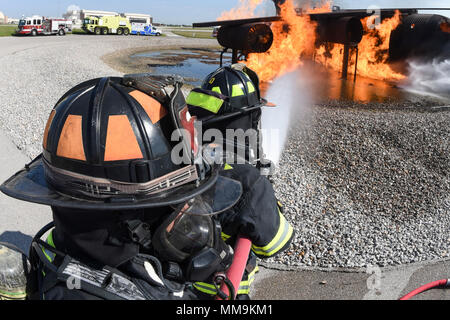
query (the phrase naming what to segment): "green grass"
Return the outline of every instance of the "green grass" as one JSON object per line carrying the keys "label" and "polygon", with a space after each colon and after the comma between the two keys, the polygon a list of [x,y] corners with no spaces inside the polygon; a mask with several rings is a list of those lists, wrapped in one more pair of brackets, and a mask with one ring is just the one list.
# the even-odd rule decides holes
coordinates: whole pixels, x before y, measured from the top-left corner
{"label": "green grass", "polygon": [[71,33],[74,34],[86,34],[86,32],[82,29],[74,28]]}
{"label": "green grass", "polygon": [[0,37],[8,36],[12,36],[14,35],[17,28],[17,26],[15,25],[0,25]]}
{"label": "green grass", "polygon": [[212,36],[212,32],[205,32],[187,31],[176,31],[174,30],[171,32],[180,36],[194,38],[213,39],[215,38]]}

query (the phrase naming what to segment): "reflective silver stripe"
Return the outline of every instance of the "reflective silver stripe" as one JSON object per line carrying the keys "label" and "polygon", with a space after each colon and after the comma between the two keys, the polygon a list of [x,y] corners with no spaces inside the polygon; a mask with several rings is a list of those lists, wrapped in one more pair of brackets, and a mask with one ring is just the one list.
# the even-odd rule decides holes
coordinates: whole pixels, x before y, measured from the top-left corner
{"label": "reflective silver stripe", "polygon": [[158,193],[164,191],[198,180],[198,173],[195,165],[191,165],[169,173],[163,176],[144,183],[129,183],[101,178],[93,177],[80,174],[55,167],[50,164],[44,159],[43,163],[46,168],[46,175],[52,184],[59,186],[75,189],[83,193],[93,196],[99,196],[121,194],[135,194],[148,195]]}
{"label": "reflective silver stripe", "polygon": [[256,246],[252,244],[252,249],[255,253],[259,255],[270,256],[278,252],[289,240],[292,236],[293,232],[293,228],[281,213],[279,209],[278,211],[280,219],[280,224],[279,229],[276,235],[272,241],[268,245],[261,247]]}

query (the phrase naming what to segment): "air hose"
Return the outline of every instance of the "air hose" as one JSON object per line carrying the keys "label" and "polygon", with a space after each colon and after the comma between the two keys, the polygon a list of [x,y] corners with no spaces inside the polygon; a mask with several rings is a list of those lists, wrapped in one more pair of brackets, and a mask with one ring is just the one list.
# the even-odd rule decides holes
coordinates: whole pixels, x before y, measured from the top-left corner
{"label": "air hose", "polygon": [[431,289],[440,288],[450,288],[450,279],[443,279],[441,280],[435,281],[424,285],[412,291],[399,299],[400,300],[408,300],[413,297],[421,293]]}

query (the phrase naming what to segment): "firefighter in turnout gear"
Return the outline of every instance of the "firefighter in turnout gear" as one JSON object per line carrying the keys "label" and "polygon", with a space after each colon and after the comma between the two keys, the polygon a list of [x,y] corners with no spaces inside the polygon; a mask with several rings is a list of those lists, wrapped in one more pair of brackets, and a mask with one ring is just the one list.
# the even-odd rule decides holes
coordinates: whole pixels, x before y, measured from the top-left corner
{"label": "firefighter in turnout gear", "polygon": [[[272,257],[288,248],[294,234],[293,228],[283,215],[283,208],[281,204],[276,198],[272,185],[264,173],[264,167],[260,158],[263,154],[258,139],[256,147],[250,146],[244,141],[231,141],[224,139],[222,151],[230,144],[234,145],[233,151],[238,153],[240,145],[245,145],[245,163],[230,164],[227,160],[228,154],[224,151],[222,176],[240,181],[243,187],[243,194],[238,204],[225,213],[218,215],[223,227],[222,236],[227,243],[233,244],[239,234],[243,234],[252,240],[252,251],[246,273],[238,292],[245,297],[249,292],[249,286],[254,278],[254,274],[258,269],[255,256],[262,259]],[[261,98],[258,76],[253,71],[242,64],[221,67],[206,77],[201,88],[194,88],[186,98],[190,113],[202,122],[202,130],[217,129],[225,136],[228,129],[252,131],[259,136],[259,124],[262,106],[274,106]],[[215,294],[214,285],[206,283],[197,284],[196,287],[206,293]],[[256,161],[252,161],[252,154],[259,156]],[[269,163],[266,159],[263,163]]]}
{"label": "firefighter in turnout gear", "polygon": [[[271,184],[251,165],[240,167],[218,166],[204,157],[196,138],[196,118],[190,114],[181,89],[183,82],[177,77],[157,77],[144,74],[126,76],[122,78],[100,78],[85,82],[68,91],[57,103],[51,112],[44,131],[42,154],[2,184],[0,191],[19,200],[52,206],[53,220],[33,237],[29,255],[33,285],[29,285],[28,298],[53,300],[66,299],[189,300],[213,298],[217,290],[208,290],[218,274],[223,274],[233,262],[233,242],[238,233],[247,234],[253,241],[253,253],[244,278],[239,288],[232,288],[239,297],[245,297],[257,271],[255,256],[264,257],[273,256],[287,247],[292,237],[292,229],[278,209]],[[47,234],[47,242],[42,239]]]}
{"label": "firefighter in turnout gear", "polygon": [[[190,116],[181,90],[182,82],[175,78],[152,78],[147,75],[135,75],[122,78],[99,78],[82,83],[69,91],[59,100],[50,114],[43,136],[43,153],[4,183],[0,189],[7,195],[21,200],[52,206],[53,222],[46,226],[33,238],[30,254],[30,261],[37,279],[37,291],[29,294],[29,298],[46,299],[120,299],[142,300],[173,299],[198,299],[202,296],[191,284],[196,281],[209,281],[217,272],[225,272],[232,262],[234,250],[221,239],[221,225],[216,215],[233,207],[242,195],[242,183],[220,175],[218,167],[202,158],[195,140],[182,132],[189,132],[194,138],[195,118]],[[170,86],[175,89],[168,95],[165,88]],[[47,243],[40,239],[48,232]],[[180,133],[174,141],[167,137]]]}

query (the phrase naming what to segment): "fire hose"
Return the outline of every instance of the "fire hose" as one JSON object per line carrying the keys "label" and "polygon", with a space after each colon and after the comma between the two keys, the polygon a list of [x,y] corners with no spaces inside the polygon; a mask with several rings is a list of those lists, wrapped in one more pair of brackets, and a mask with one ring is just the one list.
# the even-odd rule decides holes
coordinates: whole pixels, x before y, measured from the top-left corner
{"label": "fire hose", "polygon": [[431,289],[442,288],[450,288],[450,279],[443,279],[441,280],[435,281],[424,285],[414,290],[400,298],[399,300],[408,300],[413,297],[421,293]]}
{"label": "fire hose", "polygon": [[[239,237],[234,248],[235,252],[232,265],[230,266],[225,275],[218,275],[223,280],[229,280],[227,281],[222,281],[221,289],[217,291],[220,293],[216,296],[216,300],[223,300],[227,298],[233,300],[244,274],[251,248],[251,241],[247,238],[243,237]],[[424,285],[414,290],[400,298],[399,300],[408,300],[417,295],[431,289],[444,288],[450,288],[450,279],[444,279],[436,281]]]}
{"label": "fire hose", "polygon": [[235,299],[235,294],[236,294],[245,271],[249,255],[251,248],[251,241],[247,238],[243,237],[239,237],[236,242],[234,249],[233,263],[227,271],[224,279],[228,279],[228,282],[223,281],[219,292],[221,293],[216,296],[216,300],[223,300],[226,296],[231,300]]}

